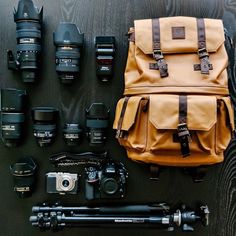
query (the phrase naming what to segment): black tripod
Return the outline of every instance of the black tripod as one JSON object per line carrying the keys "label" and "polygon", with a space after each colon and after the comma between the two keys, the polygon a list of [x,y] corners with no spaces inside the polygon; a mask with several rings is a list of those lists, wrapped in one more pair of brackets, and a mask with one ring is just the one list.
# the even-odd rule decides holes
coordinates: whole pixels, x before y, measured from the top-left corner
{"label": "black tripod", "polygon": [[55,231],[62,229],[65,227],[74,227],[92,225],[123,225],[147,226],[174,231],[176,227],[181,227],[183,231],[194,231],[193,224],[197,222],[202,222],[204,226],[208,225],[209,210],[207,206],[200,206],[197,211],[187,210],[184,206],[179,210],[172,212],[167,204],[157,204],[155,205],[132,205],[109,207],[110,206],[104,207],[65,207],[57,205],[50,207],[45,205],[39,206],[34,206],[32,209],[33,214],[30,218],[30,221],[33,226],[38,227],[42,230],[51,229]]}

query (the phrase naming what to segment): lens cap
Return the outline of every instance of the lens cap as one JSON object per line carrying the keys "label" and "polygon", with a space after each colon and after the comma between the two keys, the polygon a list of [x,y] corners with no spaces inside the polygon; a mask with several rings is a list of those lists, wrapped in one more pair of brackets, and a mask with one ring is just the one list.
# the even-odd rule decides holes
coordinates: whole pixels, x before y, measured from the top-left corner
{"label": "lens cap", "polygon": [[31,196],[34,187],[35,181],[35,174],[37,165],[31,157],[26,157],[19,160],[19,161],[14,164],[10,166],[10,171],[13,177],[14,183],[14,190],[17,194],[19,197],[23,198]]}

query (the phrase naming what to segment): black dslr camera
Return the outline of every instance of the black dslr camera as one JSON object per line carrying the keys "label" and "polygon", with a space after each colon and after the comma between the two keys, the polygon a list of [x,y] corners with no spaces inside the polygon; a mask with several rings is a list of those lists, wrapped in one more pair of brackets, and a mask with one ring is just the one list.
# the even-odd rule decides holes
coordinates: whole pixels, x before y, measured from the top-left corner
{"label": "black dslr camera", "polygon": [[84,34],[82,34],[75,24],[69,23],[60,23],[56,31],[53,35],[54,40],[54,44],[56,47],[56,70],[60,79],[62,83],[71,83],[76,77],[77,79],[80,69],[80,65],[81,49],[83,45],[84,38]]}
{"label": "black dslr camera", "polygon": [[86,173],[85,192],[87,201],[88,200],[96,199],[119,198],[123,198],[125,194],[126,179],[128,178],[128,173],[123,164],[121,163],[116,163],[112,161],[110,161],[104,165],[100,168],[92,166],[88,167],[85,169]]}
{"label": "black dslr camera", "polygon": [[1,136],[2,142],[8,147],[14,147],[18,145],[19,145],[22,140],[23,128],[23,124],[25,120],[25,116],[24,112],[25,108],[26,91],[24,90],[11,89],[7,88],[9,89],[1,89],[0,94],[0,108]]}
{"label": "black dslr camera", "polygon": [[23,82],[33,82],[38,76],[39,66],[41,54],[41,32],[43,13],[43,9],[39,10],[33,4],[32,0],[20,0],[18,4],[17,12],[14,8],[14,20],[16,23],[16,28],[17,50],[16,59],[15,59],[11,50],[8,51],[8,69],[21,71],[21,75]]}

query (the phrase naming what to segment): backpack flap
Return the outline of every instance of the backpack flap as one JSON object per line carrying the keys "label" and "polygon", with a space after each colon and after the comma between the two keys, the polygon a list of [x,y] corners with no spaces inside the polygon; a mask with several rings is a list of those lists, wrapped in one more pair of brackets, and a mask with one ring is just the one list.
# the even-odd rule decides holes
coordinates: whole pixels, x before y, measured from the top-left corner
{"label": "backpack flap", "polygon": [[[178,16],[174,17],[159,18],[160,36],[160,48],[163,54],[184,53],[198,53],[198,34],[197,19],[192,17],[186,17]],[[147,19],[143,20],[138,20],[134,21],[135,31],[135,43],[138,48],[142,50],[143,53],[148,54],[153,54],[153,30],[152,19]],[[205,32],[206,48],[208,52],[216,52],[223,43],[224,45],[224,30],[222,20],[216,19],[204,19],[205,27]]]}
{"label": "backpack flap", "polygon": [[200,64],[194,64],[194,70],[200,70],[202,74],[209,74],[209,70],[212,69],[212,65],[209,60],[209,56],[208,52],[216,52],[220,46],[224,43],[224,32],[223,25],[221,20],[203,19],[198,19],[190,17],[173,17],[169,18],[159,18],[148,20],[143,20],[135,21],[135,38],[136,46],[142,50],[146,54],[153,54],[153,57],[156,61],[156,63],[151,63],[149,68],[159,70],[161,78],[168,77],[168,65],[163,54],[188,53],[192,53],[197,52],[200,60]]}
{"label": "backpack flap", "polygon": [[125,88],[124,95],[128,96],[140,94],[167,93],[185,93],[187,88],[189,94],[220,94],[225,96],[229,94],[227,72],[228,58],[224,44],[225,36],[222,21],[218,19],[199,19],[191,17],[167,17],[154,19],[136,20],[134,23],[135,28],[130,31],[129,38],[130,41],[125,73]]}

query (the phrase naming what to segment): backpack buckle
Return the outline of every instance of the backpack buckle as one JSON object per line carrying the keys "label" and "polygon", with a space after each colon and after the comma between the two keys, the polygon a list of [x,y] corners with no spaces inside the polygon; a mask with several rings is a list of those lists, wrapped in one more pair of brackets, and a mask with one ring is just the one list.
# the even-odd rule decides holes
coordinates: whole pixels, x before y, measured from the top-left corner
{"label": "backpack buckle", "polygon": [[154,49],[153,52],[153,57],[155,60],[159,60],[164,58],[162,51],[159,49]]}
{"label": "backpack buckle", "polygon": [[198,49],[198,54],[200,59],[206,57],[210,56],[209,55],[205,47],[203,48]]}
{"label": "backpack buckle", "polygon": [[168,66],[164,58],[162,51],[159,49],[154,49],[153,52],[153,57],[157,62],[157,68],[159,69],[161,78],[168,77]]}
{"label": "backpack buckle", "polygon": [[187,127],[187,124],[186,123],[182,123],[178,125],[177,130],[178,138],[181,145],[181,150],[183,157],[186,157],[190,155],[190,152],[189,143],[192,141],[190,133]]}
{"label": "backpack buckle", "polygon": [[203,74],[207,74],[208,76],[209,72],[210,66],[209,68],[210,63],[209,59],[209,55],[205,47],[198,49],[198,54],[200,61],[200,65],[201,73]]}

